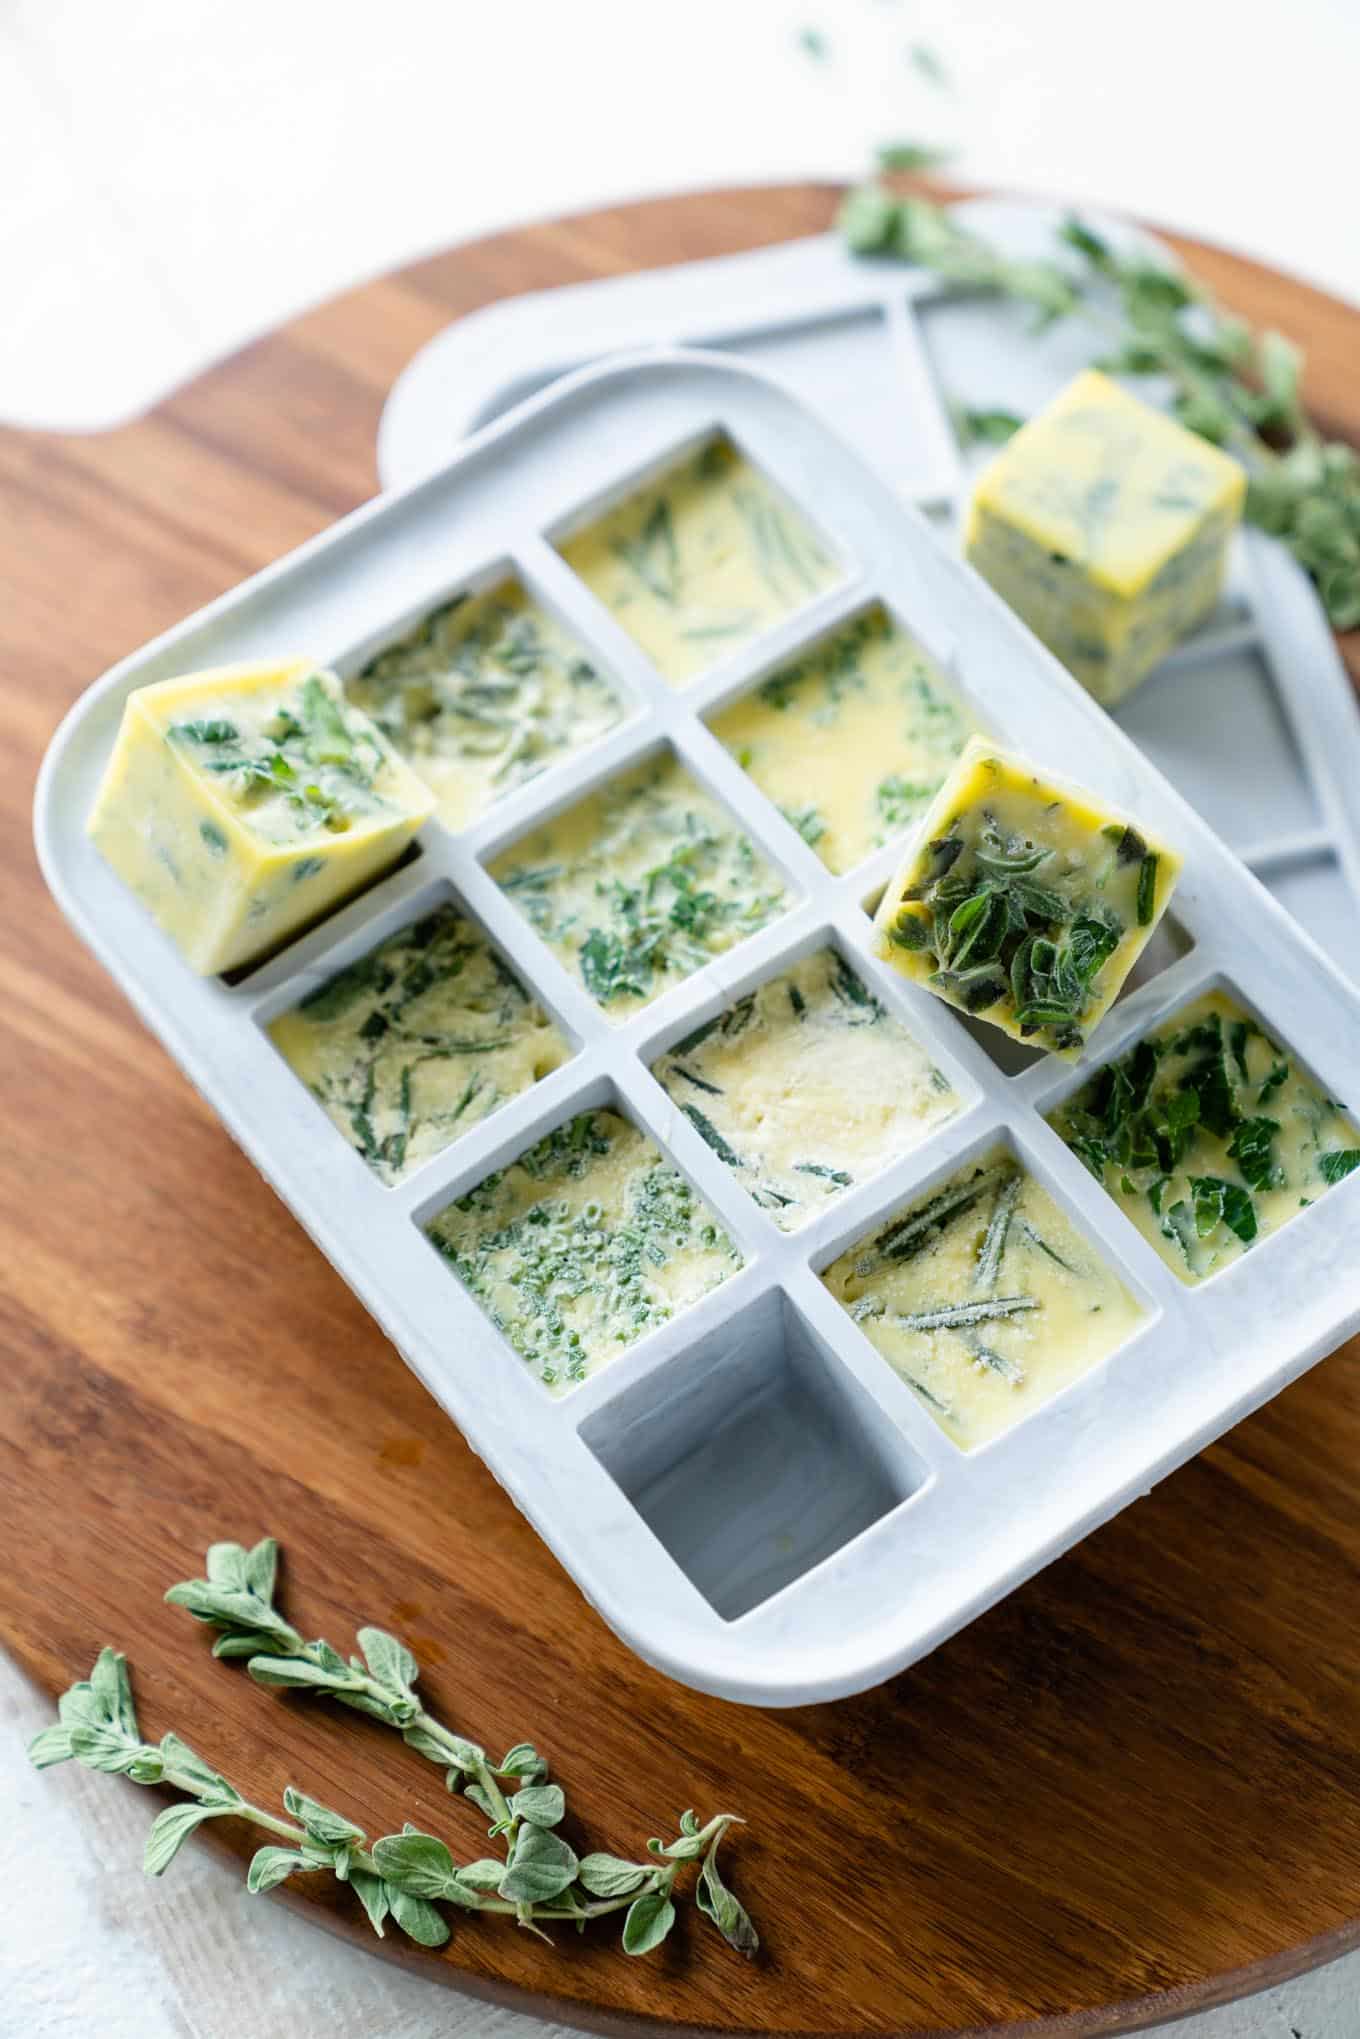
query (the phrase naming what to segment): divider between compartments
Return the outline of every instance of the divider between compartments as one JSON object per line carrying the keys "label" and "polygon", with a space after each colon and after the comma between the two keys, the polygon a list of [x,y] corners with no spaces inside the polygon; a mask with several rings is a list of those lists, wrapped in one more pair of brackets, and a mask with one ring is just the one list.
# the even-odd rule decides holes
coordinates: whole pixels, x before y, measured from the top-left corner
{"label": "divider between compartments", "polygon": [[900,365],[904,399],[911,407],[915,423],[925,428],[930,441],[921,475],[895,477],[900,488],[921,508],[956,507],[965,490],[965,477],[957,439],[921,328],[917,307],[946,295],[946,286],[922,271],[915,292],[897,292],[885,301],[890,339]]}

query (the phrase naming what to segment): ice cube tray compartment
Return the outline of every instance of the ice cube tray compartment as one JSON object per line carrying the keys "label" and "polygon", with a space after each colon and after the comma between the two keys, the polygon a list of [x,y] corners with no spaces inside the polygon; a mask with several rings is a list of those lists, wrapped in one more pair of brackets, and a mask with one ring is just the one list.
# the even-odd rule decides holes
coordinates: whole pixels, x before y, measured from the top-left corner
{"label": "ice cube tray compartment", "polygon": [[[774,384],[715,357],[655,353],[574,379],[495,428],[438,476],[367,508],[117,668],[74,708],[44,765],[36,827],[45,871],[66,912],[610,1623],[642,1654],[675,1676],[739,1701],[790,1705],[860,1689],[916,1658],[1334,1344],[1360,1317],[1360,1276],[1342,1256],[1356,1188],[1343,1182],[1277,1238],[1262,1283],[1249,1256],[1230,1283],[1187,1292],[1094,1183],[1041,1114],[1070,1071],[1040,1064],[1012,1080],[949,1009],[874,957],[864,903],[901,856],[893,842],[841,877],[831,875],[706,728],[706,715],[876,600],[899,615],[994,731],[1162,831],[1188,855],[1175,910],[1192,948],[1115,1007],[1078,1075],[1216,974],[1229,973],[1250,1004],[1290,1012],[1281,1031],[1326,1085],[1339,1086],[1360,1042],[1356,998],[1107,719],[846,446]],[[80,832],[126,694],[152,676],[296,642],[349,672],[364,653],[494,564],[521,577],[639,705],[628,721],[508,794],[462,833],[427,826],[420,856],[236,986],[191,977]],[[821,1282],[831,1259],[959,1167],[1001,1143],[1017,1155],[1141,1304],[1146,1320],[1115,1352],[1005,1434],[969,1454],[948,1439]],[[423,1236],[429,1218],[579,1112],[604,1106],[629,1119],[688,1180],[743,1256],[726,1280],[560,1395],[548,1394]],[[959,1107],[916,1146],[783,1234],[650,1074],[656,1055],[764,980],[831,944],[949,1078]],[[567,1036],[572,1056],[389,1189],[348,1146],[268,1040],[269,1020],[440,899],[454,897]],[[488,868],[501,851],[611,777],[667,747],[741,826],[790,889],[785,913],[616,1025],[504,899]],[[721,428],[818,523],[846,561],[845,579],[684,690],[667,685],[570,572],[550,537],[634,476]],[[732,1470],[745,1457],[759,1470],[746,1488]],[[809,1503],[790,1527],[790,1496],[802,1489]]]}

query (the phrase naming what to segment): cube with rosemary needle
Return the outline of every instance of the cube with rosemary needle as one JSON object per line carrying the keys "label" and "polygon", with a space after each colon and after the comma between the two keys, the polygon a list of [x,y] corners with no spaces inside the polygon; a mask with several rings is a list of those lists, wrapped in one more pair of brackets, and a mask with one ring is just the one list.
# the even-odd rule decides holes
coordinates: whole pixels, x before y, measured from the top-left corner
{"label": "cube with rosemary needle", "polygon": [[96,847],[200,975],[229,970],[260,957],[393,864],[434,809],[434,798],[365,714],[346,703],[336,678],[305,659],[230,666],[151,684],[132,693],[86,828]]}
{"label": "cube with rosemary needle", "polygon": [[876,912],[876,952],[900,971],[954,1006],[1001,1029],[1013,1038],[1064,1057],[1075,1057],[1117,995],[1166,908],[1181,867],[1181,857],[1147,829],[1097,802],[1094,796],[1047,780],[1028,762],[973,738],[934,801]]}
{"label": "cube with rosemary needle", "polygon": [[972,1450],[1012,1427],[1126,1341],[1144,1320],[1141,1308],[1066,1214],[1006,1148],[997,1147],[848,1249],[824,1271],[823,1282],[945,1433],[965,1450]]}
{"label": "cube with rosemary needle", "polygon": [[1124,697],[1214,607],[1222,588],[1230,541],[1240,521],[1247,480],[1241,464],[1094,370],[1084,373],[1003,445],[973,488],[964,544],[970,563],[1100,703],[1110,707]]}

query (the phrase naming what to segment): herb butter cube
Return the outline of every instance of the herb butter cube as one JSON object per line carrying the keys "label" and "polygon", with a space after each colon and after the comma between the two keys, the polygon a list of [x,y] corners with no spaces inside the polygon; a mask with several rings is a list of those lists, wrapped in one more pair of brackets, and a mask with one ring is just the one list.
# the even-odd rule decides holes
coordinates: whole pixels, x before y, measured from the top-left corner
{"label": "herb butter cube", "polygon": [[1142,1309],[1064,1212],[1006,1149],[998,1147],[850,1248],[825,1270],[822,1281],[883,1357],[909,1385],[937,1425],[964,1450],[974,1449],[1009,1429],[1128,1340],[1145,1319]]}
{"label": "herb butter cube", "polygon": [[561,544],[561,555],[671,685],[680,687],[843,576],[838,563],[785,496],[726,439],[718,436]]}
{"label": "herb butter cube", "polygon": [[1097,700],[1108,707],[1119,701],[1213,608],[1221,591],[1230,541],[1240,519],[1247,479],[1240,464],[1097,371],[1088,371],[1010,439],[980,476],[972,496],[964,538],[968,560]]}
{"label": "herb butter cube", "polygon": [[1085,1084],[1051,1116],[1050,1123],[1179,1278],[1194,1285],[1240,1259],[1256,1242],[1279,1229],[1360,1167],[1360,1129],[1307,1077],[1294,1056],[1225,993],[1214,990],[1192,1002]]}
{"label": "herb butter cube", "polygon": [[434,806],[434,799],[364,714],[345,704],[337,679],[304,659],[281,663],[230,666],[153,684],[130,694],[113,752],[87,825],[94,844],[199,974],[230,970],[264,954],[396,861]]}
{"label": "herb butter cube", "polygon": [[559,1390],[578,1382],[722,1283],[743,1264],[740,1253],[684,1178],[637,1127],[610,1109],[581,1112],[438,1214],[425,1228],[431,1242],[523,1360],[549,1389]]}
{"label": "herb butter cube", "polygon": [[399,931],[346,969],[322,982],[268,1028],[273,1043],[343,1135],[384,1183],[396,1184],[497,1108],[567,1061],[568,1043],[475,924],[450,904],[444,904]]}
{"label": "herb butter cube", "polygon": [[711,725],[718,738],[832,872],[843,873],[911,826],[927,806],[975,725],[947,677],[905,628],[877,604],[825,639],[720,714]]}
{"label": "herb butter cube", "polygon": [[852,1187],[877,1175],[958,1109],[959,1098],[923,1048],[886,1010],[836,950],[824,948],[762,985],[674,1045],[653,1066],[653,1073],[681,1112],[754,1200],[783,1231],[795,1230]]}
{"label": "herb butter cube", "polygon": [[498,800],[554,764],[594,742],[625,716],[625,705],[617,691],[557,619],[512,578],[482,594],[460,596],[437,609],[367,662],[345,685],[348,698],[371,717],[437,795],[439,819],[451,829],[466,829]]}
{"label": "herb butter cube", "polygon": [[1042,779],[1028,762],[973,738],[937,796],[878,908],[876,951],[899,970],[963,1011],[981,1017],[1015,1039],[1073,1058],[1116,996],[1167,906],[1181,867],[1180,855],[1123,816],[1096,804],[1093,796]]}

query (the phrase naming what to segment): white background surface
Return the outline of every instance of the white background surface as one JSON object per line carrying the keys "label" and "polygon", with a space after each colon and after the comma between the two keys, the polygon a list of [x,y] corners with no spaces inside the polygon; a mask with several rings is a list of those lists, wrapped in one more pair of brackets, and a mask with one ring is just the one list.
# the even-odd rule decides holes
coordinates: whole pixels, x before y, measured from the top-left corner
{"label": "white background surface", "polygon": [[[694,185],[853,174],[879,138],[957,140],[961,176],[1111,205],[1234,244],[1360,300],[1360,235],[1354,230],[1354,98],[1360,75],[1360,9],[1355,0],[1292,0],[1285,15],[1215,0],[1144,0],[1131,12],[1076,0],[695,0],[670,8],[632,0],[259,0],[0,0],[0,420],[91,429],[131,414],[211,358],[352,281],[462,238],[551,212]],[[9,1665],[0,1665],[0,1872],[11,1900],[0,1909],[1,2039],[223,2039],[287,2029],[291,2039],[362,2030],[380,2039],[552,2039],[546,2028],[425,1988],[307,1928],[190,1846],[164,1885],[138,1875],[147,1808],[131,1787],[69,1768],[37,1777],[22,1749],[47,1712]],[[1270,1996],[1175,2029],[1195,2039],[1360,2039],[1360,1957]],[[948,93],[925,84],[904,54],[918,38],[938,50],[954,81]],[[817,63],[797,43],[804,26],[824,34],[830,55]]]}

